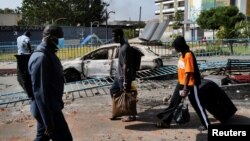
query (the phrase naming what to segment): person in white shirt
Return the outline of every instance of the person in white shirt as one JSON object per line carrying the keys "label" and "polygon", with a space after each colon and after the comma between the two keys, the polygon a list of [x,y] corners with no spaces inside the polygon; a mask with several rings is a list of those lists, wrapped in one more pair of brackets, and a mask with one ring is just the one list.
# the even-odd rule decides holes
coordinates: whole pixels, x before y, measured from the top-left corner
{"label": "person in white shirt", "polygon": [[31,49],[30,38],[31,34],[30,31],[26,31],[25,33],[17,38],[17,44],[18,52],[19,56],[20,54],[24,54],[31,53]]}

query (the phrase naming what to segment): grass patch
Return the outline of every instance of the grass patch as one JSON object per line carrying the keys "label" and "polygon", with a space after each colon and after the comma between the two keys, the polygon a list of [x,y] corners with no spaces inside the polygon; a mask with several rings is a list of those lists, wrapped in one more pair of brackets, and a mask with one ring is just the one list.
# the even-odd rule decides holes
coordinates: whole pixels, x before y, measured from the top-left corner
{"label": "grass patch", "polygon": [[[98,48],[96,47],[84,46],[80,47],[82,46],[73,46],[65,48],[60,48],[57,53],[56,53],[60,60],[65,60],[72,59],[83,56],[84,55]],[[15,61],[16,61],[16,59],[14,55],[17,53],[13,53],[3,52],[1,53],[0,54],[0,62]]]}
{"label": "grass patch", "polygon": [[96,49],[98,47],[88,47],[85,46],[81,47],[72,47],[60,49],[57,53],[57,55],[60,59],[61,60],[65,60],[72,59],[83,56],[84,55]]}

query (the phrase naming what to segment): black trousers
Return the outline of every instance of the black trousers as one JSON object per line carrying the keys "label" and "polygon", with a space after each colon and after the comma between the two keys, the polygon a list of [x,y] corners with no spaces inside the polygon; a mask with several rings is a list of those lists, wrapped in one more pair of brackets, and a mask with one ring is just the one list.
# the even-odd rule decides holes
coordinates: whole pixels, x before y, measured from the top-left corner
{"label": "black trousers", "polygon": [[[200,120],[202,125],[207,128],[210,123],[208,119],[208,117],[204,108],[200,102],[199,95],[199,91],[197,86],[194,86],[190,87],[189,85],[188,90],[189,88],[190,92],[188,95],[189,100],[191,104],[198,116]],[[173,113],[174,111],[181,102],[182,98],[179,93],[180,90],[183,90],[183,85],[180,85],[179,83],[177,84],[172,97],[170,103],[169,107],[165,109],[157,115],[157,117],[167,124],[170,124],[173,118]]]}

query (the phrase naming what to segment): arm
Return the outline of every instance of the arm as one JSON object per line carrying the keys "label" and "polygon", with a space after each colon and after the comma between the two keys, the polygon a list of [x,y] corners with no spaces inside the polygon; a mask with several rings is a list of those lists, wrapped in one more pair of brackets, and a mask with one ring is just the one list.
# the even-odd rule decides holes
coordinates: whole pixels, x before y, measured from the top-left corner
{"label": "arm", "polygon": [[123,77],[124,79],[123,86],[125,90],[127,86],[127,81],[128,77],[127,74],[128,76],[127,70],[128,72],[128,66],[129,60],[128,62],[129,57],[128,59],[129,55],[129,46],[125,46],[127,47],[125,52],[123,53],[125,53],[124,56],[124,63],[122,68],[124,73],[123,74],[124,76]]}
{"label": "arm", "polygon": [[31,45],[29,41],[27,44],[27,48],[30,54],[32,52],[31,47]]}
{"label": "arm", "polygon": [[127,77],[127,72],[126,74],[127,69],[127,65],[126,62],[123,66],[124,77],[123,75],[124,80],[123,85],[124,89],[126,89],[127,85],[127,81],[126,83]]}
{"label": "arm", "polygon": [[190,77],[192,73],[191,72],[187,72],[185,75],[185,80],[182,94],[181,95],[182,97],[186,97],[189,91],[188,89],[188,85],[190,78]]}
{"label": "arm", "polygon": [[25,43],[24,47],[29,51],[27,52],[31,53],[31,45],[30,40],[31,39],[27,38],[25,39],[24,40],[24,45]]}
{"label": "arm", "polygon": [[189,93],[188,87],[190,80],[191,76],[195,75],[194,74],[194,67],[193,58],[191,53],[189,53],[184,56],[186,56],[185,61],[185,79],[184,84],[183,91],[181,95],[182,96],[184,97],[188,95],[187,94]]}
{"label": "arm", "polygon": [[46,128],[53,127],[54,122],[53,124],[52,112],[50,106],[50,99],[48,93],[49,89],[47,86],[47,84],[49,76],[48,67],[49,69],[48,62],[49,60],[39,53],[35,53],[34,55],[37,55],[35,59],[31,62],[30,69],[30,71],[32,83],[34,95],[34,99],[37,105],[37,107],[39,110],[41,117]]}

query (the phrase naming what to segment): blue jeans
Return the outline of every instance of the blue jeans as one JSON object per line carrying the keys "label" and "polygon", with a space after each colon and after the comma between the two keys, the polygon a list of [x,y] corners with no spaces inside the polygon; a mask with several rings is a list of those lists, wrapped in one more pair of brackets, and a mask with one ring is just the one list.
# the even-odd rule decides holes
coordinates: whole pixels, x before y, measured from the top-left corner
{"label": "blue jeans", "polygon": [[54,141],[72,141],[73,139],[70,131],[66,121],[63,114],[61,110],[57,110],[56,112],[52,113],[53,115],[54,126],[55,126],[51,137],[44,135],[45,130],[45,126],[42,119],[41,115],[35,101],[33,100],[31,103],[31,112],[33,116],[34,116],[37,121],[37,132],[36,137],[34,141],[48,141],[51,139]]}

